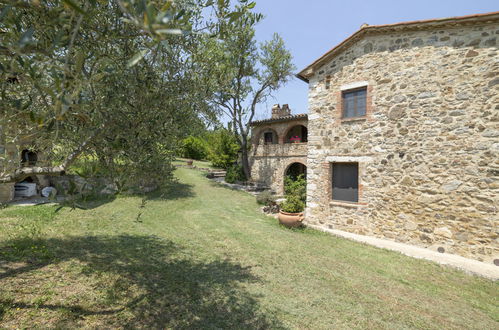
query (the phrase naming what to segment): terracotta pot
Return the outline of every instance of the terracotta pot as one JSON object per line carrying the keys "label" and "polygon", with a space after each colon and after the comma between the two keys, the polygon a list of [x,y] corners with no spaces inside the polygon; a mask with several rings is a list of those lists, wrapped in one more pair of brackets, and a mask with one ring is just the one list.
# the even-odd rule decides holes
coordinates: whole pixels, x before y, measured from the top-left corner
{"label": "terracotta pot", "polygon": [[188,160],[187,163],[188,166],[192,166],[193,164],[193,160]]}
{"label": "terracotta pot", "polygon": [[280,223],[287,227],[298,227],[302,225],[302,221],[304,220],[304,216],[303,212],[297,213],[290,213],[282,211],[279,211],[278,218]]}

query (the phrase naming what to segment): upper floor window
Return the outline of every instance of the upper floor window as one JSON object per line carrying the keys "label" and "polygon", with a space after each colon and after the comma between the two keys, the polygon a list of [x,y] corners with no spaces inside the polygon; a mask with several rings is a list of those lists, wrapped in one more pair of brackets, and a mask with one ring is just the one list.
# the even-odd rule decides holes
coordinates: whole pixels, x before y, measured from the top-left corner
{"label": "upper floor window", "polygon": [[361,117],[366,116],[366,110],[367,88],[363,87],[358,89],[352,90],[342,91],[342,100],[343,104],[342,109],[343,109],[342,118],[350,118]]}
{"label": "upper floor window", "polygon": [[278,136],[274,129],[268,128],[261,132],[261,133],[257,142],[258,143],[262,143],[265,145],[274,144],[278,144]]}
{"label": "upper floor window", "polygon": [[267,144],[272,144],[274,143],[273,134],[274,136],[273,132],[265,132],[264,135],[264,143]]}

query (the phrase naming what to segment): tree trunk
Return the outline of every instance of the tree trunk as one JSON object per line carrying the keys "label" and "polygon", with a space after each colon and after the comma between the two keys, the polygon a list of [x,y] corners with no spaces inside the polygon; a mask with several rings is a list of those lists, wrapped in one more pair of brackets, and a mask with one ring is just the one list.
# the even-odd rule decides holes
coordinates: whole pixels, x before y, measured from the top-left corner
{"label": "tree trunk", "polygon": [[241,158],[243,169],[246,179],[247,180],[249,180],[251,177],[251,171],[249,161],[249,155],[247,145],[247,141],[243,141],[242,145],[241,146],[242,150]]}

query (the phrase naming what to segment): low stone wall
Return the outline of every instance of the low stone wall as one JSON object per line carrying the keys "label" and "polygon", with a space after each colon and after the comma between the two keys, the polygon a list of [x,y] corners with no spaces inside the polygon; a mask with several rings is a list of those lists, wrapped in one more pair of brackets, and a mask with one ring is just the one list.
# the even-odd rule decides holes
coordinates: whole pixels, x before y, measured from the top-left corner
{"label": "low stone wall", "polygon": [[14,184],[12,183],[8,183],[10,184],[0,184],[0,203],[6,203],[10,201],[14,198]]}
{"label": "low stone wall", "polygon": [[[19,163],[14,161],[19,158],[16,152],[16,148],[12,145],[4,145],[0,144],[0,172],[12,170],[14,165]],[[7,184],[0,184],[0,203],[5,203],[11,201],[14,197],[14,183],[9,183]]]}

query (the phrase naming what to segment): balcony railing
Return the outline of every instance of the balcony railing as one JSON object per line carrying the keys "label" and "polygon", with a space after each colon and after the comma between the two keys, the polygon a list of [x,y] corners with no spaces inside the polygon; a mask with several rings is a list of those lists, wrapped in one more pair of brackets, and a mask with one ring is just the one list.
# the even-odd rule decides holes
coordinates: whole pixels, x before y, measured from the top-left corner
{"label": "balcony railing", "polygon": [[261,144],[256,146],[254,150],[250,153],[255,156],[307,156],[307,142],[304,143],[295,143],[273,144]]}

